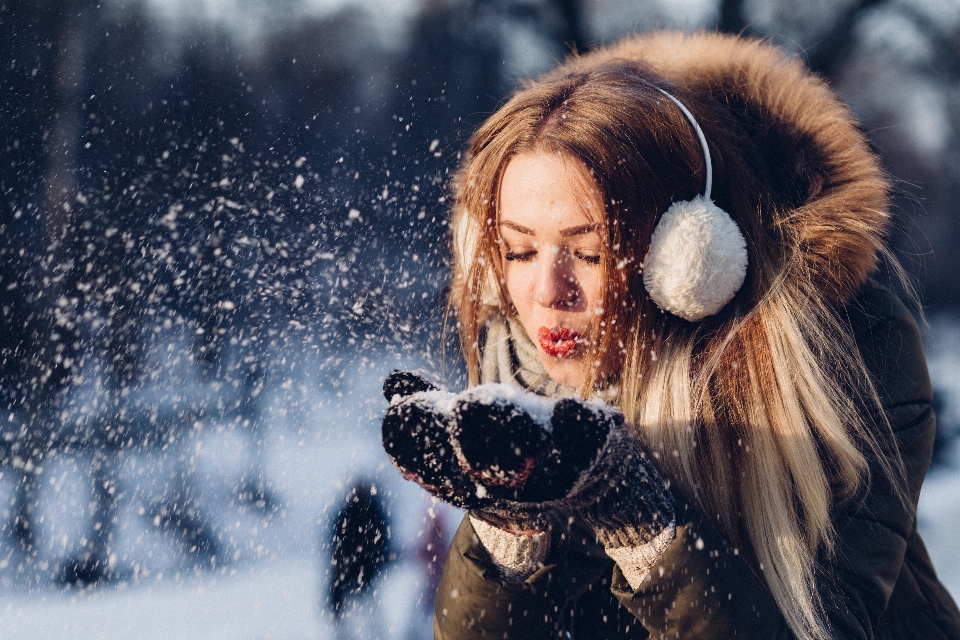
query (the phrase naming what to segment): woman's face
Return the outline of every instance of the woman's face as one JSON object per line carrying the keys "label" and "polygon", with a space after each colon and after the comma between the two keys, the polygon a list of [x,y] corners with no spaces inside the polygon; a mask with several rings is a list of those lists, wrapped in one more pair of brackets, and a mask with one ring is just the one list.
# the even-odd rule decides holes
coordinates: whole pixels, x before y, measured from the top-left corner
{"label": "woman's face", "polygon": [[501,257],[506,289],[526,332],[537,346],[540,358],[551,378],[568,386],[578,386],[589,365],[588,358],[595,320],[602,312],[603,291],[601,261],[604,208],[595,183],[585,166],[577,158],[553,152],[536,152],[519,155],[510,160],[503,175],[499,197],[499,228],[501,240]]}

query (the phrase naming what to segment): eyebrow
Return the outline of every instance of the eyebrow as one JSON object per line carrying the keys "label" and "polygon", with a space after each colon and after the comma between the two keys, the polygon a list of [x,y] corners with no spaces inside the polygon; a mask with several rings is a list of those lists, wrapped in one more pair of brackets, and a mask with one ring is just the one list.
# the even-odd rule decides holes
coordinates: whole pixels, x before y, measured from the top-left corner
{"label": "eyebrow", "polygon": [[[559,232],[562,237],[569,237],[587,234],[598,230],[599,224],[594,223],[561,230]],[[499,224],[525,235],[535,235],[534,231],[528,228],[513,222],[504,220]]]}
{"label": "eyebrow", "polygon": [[563,237],[568,237],[582,235],[597,231],[599,224],[594,223],[576,227],[560,230],[560,235]]}

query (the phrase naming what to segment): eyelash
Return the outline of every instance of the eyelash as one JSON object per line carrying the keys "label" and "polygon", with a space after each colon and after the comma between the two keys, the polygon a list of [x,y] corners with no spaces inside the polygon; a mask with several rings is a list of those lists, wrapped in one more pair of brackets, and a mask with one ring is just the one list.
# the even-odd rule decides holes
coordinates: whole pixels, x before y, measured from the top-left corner
{"label": "eyelash", "polygon": [[[508,251],[504,256],[505,260],[512,261],[526,262],[530,260],[536,255],[537,251],[530,251],[519,253]],[[590,264],[596,265],[600,263],[601,256],[597,255],[595,256],[585,255],[575,251],[574,256]]]}
{"label": "eyelash", "polygon": [[536,251],[530,251],[519,253],[509,251],[504,254],[505,260],[512,261],[516,261],[525,262],[530,260],[536,255]]}

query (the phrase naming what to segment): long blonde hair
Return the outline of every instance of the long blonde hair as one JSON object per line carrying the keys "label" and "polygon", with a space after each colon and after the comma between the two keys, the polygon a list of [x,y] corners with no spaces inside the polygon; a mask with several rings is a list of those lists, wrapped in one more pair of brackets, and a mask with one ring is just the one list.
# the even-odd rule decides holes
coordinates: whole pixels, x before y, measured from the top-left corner
{"label": "long blonde hair", "polygon": [[[887,252],[882,237],[887,221],[887,183],[846,110],[819,81],[768,45],[718,36],[704,36],[704,50],[726,52],[737,72],[759,63],[766,74],[758,83],[799,85],[805,99],[819,100],[818,122],[809,128],[789,121],[790,104],[769,105],[751,84],[703,76],[702,83],[661,75],[642,61],[651,43],[641,39],[586,58],[577,58],[520,90],[474,134],[466,160],[455,178],[454,275],[450,304],[455,314],[472,385],[478,382],[482,325],[493,314],[514,314],[504,287],[497,234],[497,196],[504,167],[516,154],[549,150],[578,159],[589,169],[606,206],[605,313],[598,321],[592,367],[580,390],[587,397],[602,387],[611,393],[673,489],[712,520],[762,577],[797,638],[831,638],[816,588],[816,557],[833,554],[836,535],[830,520],[831,508],[870,480],[865,454],[877,454],[886,475],[902,477],[902,465],[896,456],[882,455],[878,434],[888,427],[867,367],[839,310]],[[721,313],[695,324],[659,311],[642,288],[642,260],[654,226],[671,202],[693,198],[703,188],[705,165],[699,145],[684,115],[657,89],[669,90],[695,114],[709,140],[714,162],[714,200],[738,222],[746,237],[750,264],[745,285]]]}

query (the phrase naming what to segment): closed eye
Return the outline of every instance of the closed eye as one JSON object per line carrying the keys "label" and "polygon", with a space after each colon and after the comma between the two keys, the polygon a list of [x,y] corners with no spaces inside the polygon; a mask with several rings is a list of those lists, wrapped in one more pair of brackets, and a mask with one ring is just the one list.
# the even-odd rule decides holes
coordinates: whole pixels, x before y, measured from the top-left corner
{"label": "closed eye", "polygon": [[537,251],[533,250],[529,250],[531,251],[519,252],[508,251],[504,254],[504,258],[509,261],[517,261],[524,262],[529,261],[537,255]]}
{"label": "closed eye", "polygon": [[599,264],[601,260],[601,255],[594,255],[584,254],[580,252],[575,252],[575,256],[579,259],[584,261],[590,264]]}

